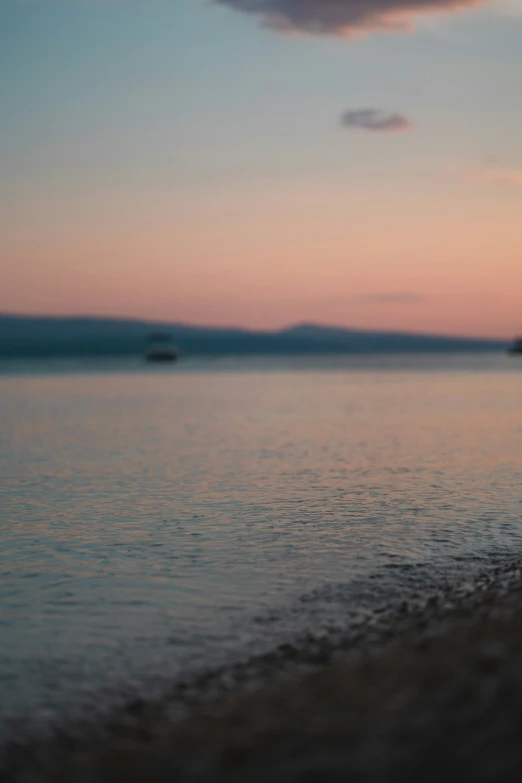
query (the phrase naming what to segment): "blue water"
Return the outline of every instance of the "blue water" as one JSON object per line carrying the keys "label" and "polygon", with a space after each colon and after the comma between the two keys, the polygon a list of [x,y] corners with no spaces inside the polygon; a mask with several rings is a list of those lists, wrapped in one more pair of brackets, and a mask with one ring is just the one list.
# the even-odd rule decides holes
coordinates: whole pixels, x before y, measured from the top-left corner
{"label": "blue water", "polygon": [[[341,624],[345,612],[401,588],[400,578],[386,566],[419,563],[441,573],[460,567],[458,558],[518,550],[522,542],[522,362],[501,355],[329,358],[290,360],[187,361],[171,368],[143,368],[138,362],[33,364],[9,363],[0,366],[0,722],[55,715],[72,705],[111,697],[127,687],[158,687],[179,673],[273,645],[284,638],[324,622]],[[382,575],[378,587],[368,577]]]}

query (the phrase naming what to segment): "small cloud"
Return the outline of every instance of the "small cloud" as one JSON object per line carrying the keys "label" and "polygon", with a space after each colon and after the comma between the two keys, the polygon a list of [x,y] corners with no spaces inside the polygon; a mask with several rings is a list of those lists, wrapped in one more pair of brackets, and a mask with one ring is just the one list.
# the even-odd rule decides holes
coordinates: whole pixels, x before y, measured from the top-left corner
{"label": "small cloud", "polygon": [[254,15],[260,19],[262,25],[273,30],[289,34],[299,33],[332,35],[350,37],[378,30],[397,31],[410,31],[412,27],[411,17],[421,13],[444,12],[454,12],[481,4],[485,0],[214,0],[236,10]]}
{"label": "small cloud", "polygon": [[419,304],[429,301],[425,296],[412,292],[383,292],[381,293],[376,293],[362,294],[356,297],[355,297],[357,301],[372,304]]}
{"label": "small cloud", "polygon": [[406,117],[397,113],[390,113],[374,108],[363,108],[346,111],[341,118],[341,123],[343,127],[363,130],[371,132],[398,132],[408,130],[412,127],[412,122]]}
{"label": "small cloud", "polygon": [[483,171],[477,172],[473,178],[482,182],[501,183],[512,185],[522,185],[522,169],[484,169]]}
{"label": "small cloud", "polygon": [[[496,183],[517,186],[522,185],[522,168],[504,168],[488,166],[477,168],[467,168],[461,165],[453,164],[448,167],[448,172],[462,180],[469,182],[480,183]],[[490,162],[496,162],[496,158]]]}

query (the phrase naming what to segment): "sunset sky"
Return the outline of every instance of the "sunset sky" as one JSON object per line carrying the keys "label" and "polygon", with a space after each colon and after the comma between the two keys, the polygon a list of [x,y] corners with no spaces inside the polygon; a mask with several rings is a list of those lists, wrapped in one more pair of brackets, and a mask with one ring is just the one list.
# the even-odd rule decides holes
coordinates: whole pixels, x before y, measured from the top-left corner
{"label": "sunset sky", "polygon": [[522,328],[522,0],[483,3],[443,0],[0,0],[0,312],[131,316],[207,324],[275,328],[304,320],[367,328],[510,337]]}

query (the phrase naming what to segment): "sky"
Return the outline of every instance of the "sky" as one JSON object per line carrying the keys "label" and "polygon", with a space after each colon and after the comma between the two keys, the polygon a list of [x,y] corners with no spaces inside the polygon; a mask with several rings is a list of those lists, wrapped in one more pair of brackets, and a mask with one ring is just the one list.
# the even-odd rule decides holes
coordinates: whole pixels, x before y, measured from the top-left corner
{"label": "sky", "polygon": [[47,0],[0,0],[0,312],[107,315],[272,329],[303,321],[365,328],[507,337],[522,331],[522,0]]}

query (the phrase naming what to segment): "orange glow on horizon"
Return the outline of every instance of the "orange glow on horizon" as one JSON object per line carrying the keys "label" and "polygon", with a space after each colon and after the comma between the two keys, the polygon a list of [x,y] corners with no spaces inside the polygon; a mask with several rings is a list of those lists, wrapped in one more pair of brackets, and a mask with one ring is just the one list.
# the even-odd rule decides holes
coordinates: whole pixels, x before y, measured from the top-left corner
{"label": "orange glow on horizon", "polygon": [[431,189],[405,184],[399,200],[390,186],[326,187],[323,182],[299,186],[186,193],[183,201],[167,194],[159,201],[123,195],[117,215],[102,200],[64,198],[57,193],[45,208],[4,217],[4,239],[11,262],[3,281],[0,311],[35,313],[113,315],[192,323],[274,329],[302,320],[372,329],[383,329],[508,338],[522,329],[519,295],[522,285],[522,239],[519,229],[519,200],[508,192],[503,200],[491,203],[481,186],[456,180]]}

